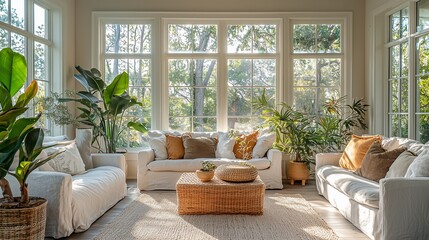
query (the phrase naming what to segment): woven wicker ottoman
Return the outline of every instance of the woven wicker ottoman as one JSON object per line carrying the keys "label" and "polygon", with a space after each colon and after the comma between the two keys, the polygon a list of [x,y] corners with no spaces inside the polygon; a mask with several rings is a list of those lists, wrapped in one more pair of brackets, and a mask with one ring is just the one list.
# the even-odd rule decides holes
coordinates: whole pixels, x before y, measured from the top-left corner
{"label": "woven wicker ottoman", "polygon": [[178,208],[178,214],[239,214],[262,215],[263,210],[265,186],[258,176],[255,181],[243,183],[233,183],[222,181],[215,176],[211,182],[201,182],[198,178],[195,173],[183,173],[176,185]]}

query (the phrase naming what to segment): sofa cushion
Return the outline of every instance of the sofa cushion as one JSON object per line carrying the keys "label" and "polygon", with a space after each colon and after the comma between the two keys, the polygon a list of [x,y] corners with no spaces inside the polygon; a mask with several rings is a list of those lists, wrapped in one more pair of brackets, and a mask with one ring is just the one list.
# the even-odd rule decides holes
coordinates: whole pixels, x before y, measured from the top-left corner
{"label": "sofa cushion", "polygon": [[321,178],[325,180],[329,184],[333,187],[342,192],[357,202],[368,206],[378,208],[379,206],[379,183],[366,179],[340,167],[330,165],[326,165],[319,168],[316,174]]}
{"label": "sofa cushion", "polygon": [[177,136],[168,134],[166,134],[166,145],[168,157],[168,159],[183,159],[185,152],[184,145],[183,147],[183,142],[182,138],[185,136],[188,137],[188,135]]}
{"label": "sofa cushion", "polygon": [[258,135],[258,131],[256,131],[247,135],[243,134],[235,138],[235,144],[233,150],[234,154],[237,159],[241,159],[248,160],[252,158],[253,148],[255,147],[257,140]]}
{"label": "sofa cushion", "polygon": [[216,155],[216,158],[224,158],[235,159],[235,154],[234,156],[233,148],[235,144],[235,138],[230,136],[231,135],[227,132],[219,132],[218,135],[218,142],[215,155]]}
{"label": "sofa cushion", "polygon": [[205,158],[216,158],[215,154],[217,142],[217,138],[197,137],[195,138],[185,138],[183,139],[183,143],[185,150],[184,158],[186,159]]}
{"label": "sofa cushion", "polygon": [[390,167],[402,152],[406,151],[406,147],[403,147],[387,151],[382,147],[380,142],[374,142],[368,151],[364,158],[362,162],[361,168],[357,169],[355,173],[358,175],[374,181],[378,181],[386,176],[386,174],[389,170]]}
{"label": "sofa cushion", "polygon": [[253,149],[252,158],[260,158],[264,157],[267,151],[271,148],[274,143],[276,139],[276,134],[274,133],[265,133],[264,135],[260,135],[257,140],[255,147]]}
{"label": "sofa cushion", "polygon": [[405,175],[405,177],[429,177],[429,149],[424,151],[419,155],[418,155],[410,165]]}
{"label": "sofa cushion", "polygon": [[393,163],[390,167],[389,170],[386,175],[385,178],[399,177],[404,177],[410,165],[414,160],[417,156],[413,153],[410,151],[406,151],[402,153],[398,157]]}
{"label": "sofa cushion", "polygon": [[269,168],[271,163],[267,158],[253,159],[247,161],[234,159],[233,160],[224,158],[200,158],[196,159],[182,159],[173,161],[165,160],[159,160],[150,162],[147,166],[150,171],[159,172],[167,171],[178,172],[190,172],[195,171],[202,168],[202,161],[209,161],[213,163],[218,166],[222,164],[227,164],[244,162],[249,163],[255,166],[259,170],[261,170]]}
{"label": "sofa cushion", "polygon": [[120,168],[109,166],[104,166],[88,170],[85,174],[73,176],[72,189],[72,202],[71,202],[73,217],[73,227],[77,233],[88,229],[90,225],[126,195],[126,185],[125,174]]}
{"label": "sofa cushion", "polygon": [[362,161],[368,150],[375,141],[381,142],[381,136],[361,136],[353,135],[351,139],[345,149],[339,161],[339,165],[343,168],[351,170],[355,170],[361,167]]}

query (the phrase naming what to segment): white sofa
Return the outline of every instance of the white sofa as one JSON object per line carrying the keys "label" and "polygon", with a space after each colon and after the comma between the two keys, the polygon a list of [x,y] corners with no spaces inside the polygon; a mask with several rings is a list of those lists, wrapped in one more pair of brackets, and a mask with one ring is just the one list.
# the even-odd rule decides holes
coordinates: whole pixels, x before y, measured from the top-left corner
{"label": "white sofa", "polygon": [[[316,155],[316,182],[318,192],[326,198],[343,216],[364,233],[372,239],[381,239],[385,240],[406,239],[415,240],[422,239],[429,239],[429,177],[411,178],[384,178],[378,183],[359,176],[338,166],[341,153],[322,153]],[[429,147],[429,145],[424,145],[417,142],[398,138],[396,146],[406,146],[409,150],[418,154],[424,149]],[[388,142],[383,139],[383,143]]]}
{"label": "white sofa", "polygon": [[[48,200],[47,211],[46,236],[56,238],[66,237],[70,235],[74,232],[81,232],[87,230],[94,221],[95,221],[118,202],[125,197],[127,193],[125,175],[126,164],[125,157],[121,154],[92,154],[92,158],[93,168],[86,171],[82,174],[72,176],[68,174],[58,172],[36,171],[32,172],[28,178],[29,190],[30,196],[35,196],[44,198]],[[14,195],[18,196],[20,195],[18,182],[13,177],[6,176],[11,185]]]}
{"label": "white sofa", "polygon": [[205,160],[207,160],[219,166],[219,165],[228,163],[247,162],[254,165],[258,170],[259,175],[262,181],[264,182],[267,189],[283,189],[281,168],[282,154],[279,150],[271,149],[269,150],[266,157],[257,159],[245,160],[218,158],[208,159],[202,158],[198,159],[164,160],[155,160],[155,156],[152,149],[140,151],[138,159],[137,182],[139,190],[175,190],[176,184],[182,173],[187,172],[194,172],[202,167],[201,163]]}

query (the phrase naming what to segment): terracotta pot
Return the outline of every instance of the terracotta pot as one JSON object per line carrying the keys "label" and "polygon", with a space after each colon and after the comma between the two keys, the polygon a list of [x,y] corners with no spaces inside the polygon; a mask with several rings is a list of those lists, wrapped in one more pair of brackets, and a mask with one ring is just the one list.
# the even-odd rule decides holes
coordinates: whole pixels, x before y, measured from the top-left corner
{"label": "terracotta pot", "polygon": [[214,171],[208,171],[196,170],[196,174],[199,179],[203,182],[206,182],[211,181],[214,176]]}
{"label": "terracotta pot", "polygon": [[302,185],[304,186],[310,174],[310,172],[308,168],[307,169],[307,164],[304,162],[298,162],[290,161],[288,162],[287,171],[287,175],[290,180],[291,185],[293,185],[295,180],[302,180]]}

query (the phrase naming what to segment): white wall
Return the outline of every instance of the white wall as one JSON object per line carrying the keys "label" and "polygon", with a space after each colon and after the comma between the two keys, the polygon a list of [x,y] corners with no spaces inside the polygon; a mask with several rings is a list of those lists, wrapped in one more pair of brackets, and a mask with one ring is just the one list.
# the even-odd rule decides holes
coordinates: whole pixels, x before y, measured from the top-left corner
{"label": "white wall", "polygon": [[[54,63],[54,67],[58,65],[58,66],[62,66],[61,73],[61,79],[53,79],[53,81],[61,82],[63,89],[74,89],[75,87],[73,78],[75,61],[75,0],[50,0],[48,1],[44,0],[53,6],[56,11],[60,13],[59,15],[54,14],[53,18],[55,22],[60,24],[60,27],[62,32],[62,36],[54,36],[54,40],[58,47],[53,50],[59,54],[61,59],[61,63]],[[75,136],[74,135],[74,128],[69,126],[66,130],[66,134],[71,137]],[[70,109],[74,109],[74,104],[70,104]],[[58,92],[62,89],[53,89]],[[59,85],[58,83],[53,85]]]}
{"label": "white wall", "polygon": [[91,67],[91,15],[92,11],[171,11],[194,12],[325,12],[353,12],[353,72],[352,97],[360,98],[365,96],[365,83],[364,79],[365,61],[364,57],[365,39],[365,2],[361,0],[262,0],[218,0],[214,1],[204,0],[142,0],[129,0],[125,1],[109,0],[76,0],[76,63],[87,68]]}

